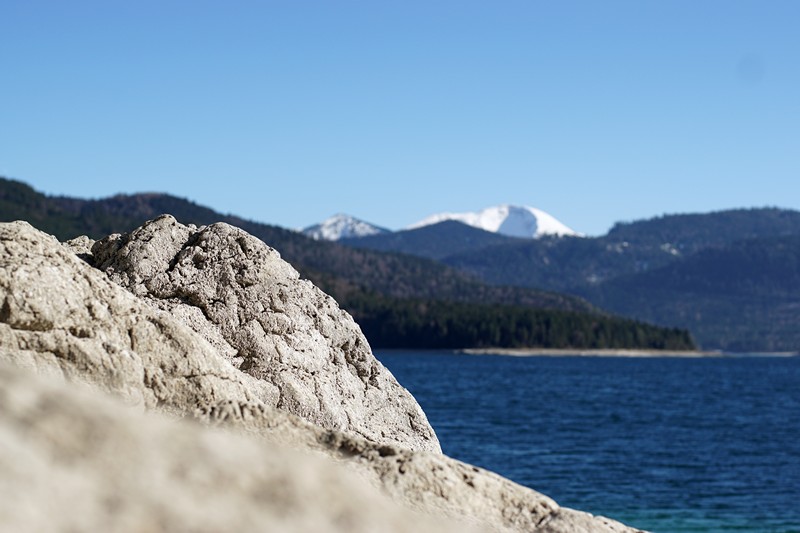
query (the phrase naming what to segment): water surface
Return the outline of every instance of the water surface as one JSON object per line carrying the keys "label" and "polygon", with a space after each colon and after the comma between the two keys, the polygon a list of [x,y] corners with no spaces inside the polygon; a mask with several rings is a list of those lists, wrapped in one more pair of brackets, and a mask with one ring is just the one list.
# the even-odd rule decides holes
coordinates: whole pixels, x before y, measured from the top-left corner
{"label": "water surface", "polygon": [[708,532],[739,531],[800,532],[800,357],[669,358],[472,356],[441,352],[377,351],[376,355],[420,402],[448,455],[487,468],[553,497],[559,504],[607,516],[653,532]]}

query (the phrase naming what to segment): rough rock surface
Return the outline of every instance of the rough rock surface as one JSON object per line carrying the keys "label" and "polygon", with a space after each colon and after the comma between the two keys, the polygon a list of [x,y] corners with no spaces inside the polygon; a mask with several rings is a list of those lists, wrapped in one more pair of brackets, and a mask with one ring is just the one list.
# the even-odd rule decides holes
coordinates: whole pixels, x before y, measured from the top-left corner
{"label": "rough rock surface", "polygon": [[20,366],[86,383],[121,396],[127,403],[183,415],[228,399],[263,402],[274,396],[274,388],[269,384],[237,371],[203,339],[165,313],[160,312],[110,281],[105,275],[89,266],[52,237],[38,231],[24,221],[0,225],[0,341],[5,357]]}
{"label": "rough rock surface", "polygon": [[[127,404],[245,431],[265,444],[284,444],[333,459],[395,500],[425,514],[474,523],[482,530],[505,531],[633,531],[616,522],[559,507],[553,500],[501,477],[434,452],[416,451],[401,443],[370,441],[355,433],[322,428],[274,406],[278,386],[237,369],[246,359],[236,360],[171,315],[150,304],[109,280],[107,276],[74,254],[84,254],[88,242],[73,242],[65,246],[23,222],[0,225],[0,359],[43,374],[85,384],[121,397]],[[119,506],[119,501],[103,499],[109,487],[90,475],[85,488],[93,506],[101,512],[104,505]],[[42,480],[16,486],[15,476],[0,475],[0,495],[11,495],[21,487],[46,497],[46,487],[34,487]],[[93,432],[80,425],[68,431],[61,425],[58,430],[62,439],[92,439]],[[251,482],[237,471],[248,466],[230,458],[230,473],[219,475],[246,485]],[[110,457],[100,454],[107,467],[127,474],[124,463],[136,457],[121,455],[117,466]],[[176,495],[176,505],[189,505],[191,489],[186,494]],[[26,455],[27,443],[12,448],[15,454]],[[174,305],[175,314],[196,307]],[[314,290],[309,294],[296,293],[297,298],[316,297]],[[376,436],[384,429],[378,426],[367,429]],[[5,468],[14,468],[13,461],[0,459]],[[214,322],[206,321],[210,331],[220,328]],[[238,453],[222,451],[221,456],[233,458]],[[138,498],[142,491],[136,492],[119,498]],[[117,237],[104,242],[103,247],[122,239]],[[149,438],[135,441],[148,447]],[[185,228],[196,236],[203,230]],[[120,491],[132,489],[120,481]],[[180,264],[176,259],[170,270],[177,270]],[[138,258],[147,265],[150,255]],[[371,418],[372,423],[381,424],[382,418]],[[8,401],[0,397],[3,412]],[[161,467],[172,468],[166,458]],[[14,431],[26,431],[18,423]],[[311,323],[316,315],[308,310]],[[301,469],[297,476],[309,475]]]}
{"label": "rough rock surface", "polygon": [[341,310],[333,299],[305,280],[270,247],[242,230],[223,223],[200,228],[180,224],[173,217],[166,215],[149,222],[129,234],[111,236],[94,244],[92,250],[96,267],[106,272],[112,280],[170,313],[203,336],[239,369],[273,386],[273,393],[264,402],[288,411],[323,427],[355,433],[376,442],[394,443],[414,449],[440,451],[438,441],[423,412],[415,400],[374,357],[360,329],[348,314]]}
{"label": "rough rock surface", "polygon": [[456,525],[412,513],[387,499],[340,465],[296,451],[223,432],[131,412],[114,401],[41,379],[27,372],[0,364],[0,522],[3,531],[44,531],[229,532],[251,531],[296,532],[457,532]]}

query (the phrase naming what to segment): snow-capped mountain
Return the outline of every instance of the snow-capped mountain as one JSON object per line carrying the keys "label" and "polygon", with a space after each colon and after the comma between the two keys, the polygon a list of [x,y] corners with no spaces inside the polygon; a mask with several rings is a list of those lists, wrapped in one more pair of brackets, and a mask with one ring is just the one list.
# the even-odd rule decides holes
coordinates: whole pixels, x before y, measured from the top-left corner
{"label": "snow-capped mountain", "polygon": [[336,241],[344,238],[361,237],[384,233],[388,233],[389,230],[369,223],[346,214],[337,214],[318,224],[310,226],[301,230],[302,233],[316,240],[323,240]]}
{"label": "snow-capped mountain", "polygon": [[548,235],[563,236],[579,236],[579,234],[549,214],[536,208],[524,206],[500,205],[486,208],[478,212],[452,213],[441,213],[432,215],[408,227],[407,229],[415,229],[448,220],[453,220],[488,231],[508,236],[526,238],[537,238]]}

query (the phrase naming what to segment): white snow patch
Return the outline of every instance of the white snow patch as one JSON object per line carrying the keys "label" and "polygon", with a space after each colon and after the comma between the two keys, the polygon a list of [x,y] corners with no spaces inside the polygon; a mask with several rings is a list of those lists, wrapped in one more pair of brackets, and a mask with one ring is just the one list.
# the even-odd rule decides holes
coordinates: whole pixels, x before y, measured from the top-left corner
{"label": "white snow patch", "polygon": [[669,243],[665,243],[660,246],[661,250],[671,255],[676,256],[680,256],[681,254],[680,252],[673,244]]}
{"label": "white snow patch", "polygon": [[336,241],[344,238],[363,237],[383,233],[390,231],[380,227],[369,223],[346,214],[337,214],[318,224],[310,226],[301,230],[302,233],[316,240],[321,240]]}
{"label": "white snow patch", "polygon": [[581,236],[579,234],[549,214],[536,208],[524,206],[500,205],[487,208],[477,212],[453,213],[441,213],[432,215],[408,227],[407,229],[414,229],[449,220],[453,220],[488,231],[509,236],[525,238],[537,238],[548,235],[561,236]]}

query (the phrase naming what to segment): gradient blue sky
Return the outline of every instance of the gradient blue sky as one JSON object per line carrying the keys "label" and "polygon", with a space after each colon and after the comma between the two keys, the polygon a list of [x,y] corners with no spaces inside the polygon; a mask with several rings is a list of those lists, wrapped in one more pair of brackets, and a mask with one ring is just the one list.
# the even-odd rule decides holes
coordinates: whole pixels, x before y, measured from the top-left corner
{"label": "gradient blue sky", "polygon": [[500,203],[526,204],[546,210],[581,233],[603,234],[614,222],[670,213],[771,205],[800,209],[800,2],[796,1],[381,1],[71,1],[3,0],[0,4],[0,174],[22,180],[47,193],[97,198],[120,192],[164,191],[256,220],[292,227],[306,226],[341,211],[392,228],[402,227],[435,212],[473,210]]}

